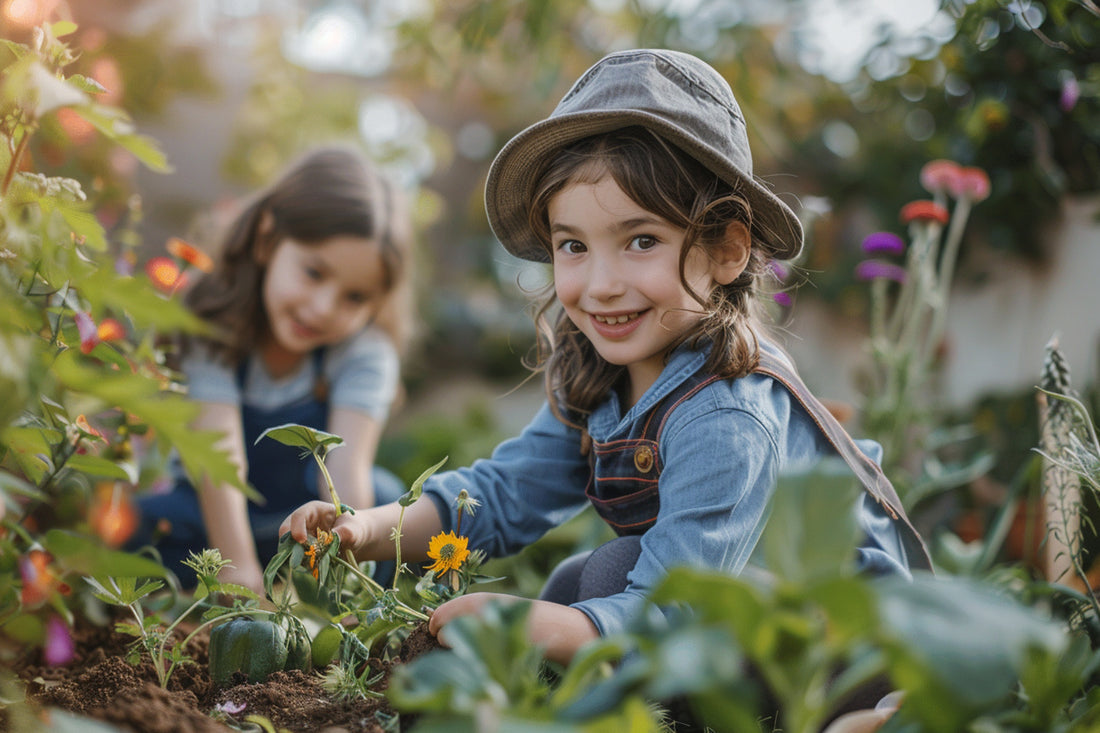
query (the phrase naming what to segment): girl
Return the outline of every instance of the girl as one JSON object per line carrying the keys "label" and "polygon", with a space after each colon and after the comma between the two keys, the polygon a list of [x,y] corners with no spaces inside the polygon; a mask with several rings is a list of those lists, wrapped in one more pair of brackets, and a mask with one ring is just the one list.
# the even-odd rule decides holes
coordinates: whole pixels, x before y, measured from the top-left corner
{"label": "girl", "polygon": [[395,476],[373,465],[380,434],[399,387],[399,356],[406,344],[412,315],[409,300],[410,226],[393,187],[351,149],[325,148],[310,152],[265,191],[256,196],[231,225],[213,271],[201,278],[187,294],[185,304],[212,327],[212,338],[185,342],[182,365],[190,396],[202,406],[194,429],[222,432],[225,446],[250,484],[267,500],[262,506],[249,502],[237,488],[206,483],[198,493],[182,475],[170,493],[139,498],[143,530],[129,543],[135,548],[152,542],[186,585],[194,582],[193,572],[178,563],[191,552],[212,546],[233,562],[220,577],[263,593],[262,569],[276,550],[279,523],[289,510],[319,495],[328,497],[313,461],[301,460],[298,450],[267,439],[255,442],[265,429],[293,421],[341,435],[345,445],[330,454],[327,464],[342,500],[359,507],[394,500],[405,490]]}
{"label": "girl", "polygon": [[[793,211],[753,178],[744,120],[728,85],[712,68],[690,55],[662,50],[633,50],[607,56],[583,75],[548,118],[522,132],[505,146],[492,165],[485,192],[489,220],[500,241],[518,257],[552,264],[557,315],[546,303],[538,313],[544,336],[546,404],[519,437],[499,445],[491,459],[433,477],[424,487],[430,502],[416,502],[405,516],[403,549],[427,548],[429,536],[456,525],[454,497],[464,488],[482,507],[461,523],[471,545],[494,557],[515,552],[591,503],[620,537],[587,555],[569,559],[556,569],[528,616],[530,637],[549,658],[566,664],[584,642],[622,630],[669,568],[686,565],[740,572],[762,532],[768,502],[779,474],[840,453],[865,486],[859,513],[866,537],[857,559],[870,571],[908,573],[910,567],[930,567],[925,550],[887,479],[803,385],[786,357],[766,337],[753,302],[769,259],[792,259],[802,247],[802,229]],[[384,506],[335,519],[331,506],[316,501],[293,512],[282,526],[301,542],[309,531],[332,527],[361,558],[393,557],[390,532],[398,507]],[[475,612],[497,594],[471,593],[440,606],[429,625],[436,634],[458,616]]]}

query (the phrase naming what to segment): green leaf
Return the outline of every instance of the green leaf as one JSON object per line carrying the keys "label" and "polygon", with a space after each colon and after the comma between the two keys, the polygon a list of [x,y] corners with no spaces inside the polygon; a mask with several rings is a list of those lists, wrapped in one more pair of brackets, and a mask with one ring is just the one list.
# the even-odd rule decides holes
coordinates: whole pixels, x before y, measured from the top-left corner
{"label": "green leaf", "polygon": [[781,476],[771,504],[770,515],[761,537],[766,567],[778,577],[797,583],[854,572],[855,550],[859,535],[857,500],[860,494],[856,478],[842,459],[825,459],[809,471]]}
{"label": "green leaf", "polygon": [[333,448],[342,445],[344,441],[341,437],[321,430],[294,423],[289,423],[267,429],[256,439],[256,443],[266,437],[277,441],[285,445],[302,448],[310,453],[323,455]]}
{"label": "green leaf", "polygon": [[128,115],[120,109],[92,103],[88,104],[73,104],[72,109],[82,118],[93,125],[103,134],[133,154],[143,163],[152,170],[164,173],[172,172],[172,168],[154,139],[133,132],[133,125]]}
{"label": "green leaf", "polygon": [[422,494],[424,484],[426,480],[445,464],[449,457],[446,456],[433,466],[425,470],[413,483],[409,491],[400,497],[398,501],[401,506],[408,507],[417,501]]}
{"label": "green leaf", "polygon": [[66,462],[66,468],[88,475],[117,479],[124,481],[136,482],[137,478],[135,469],[121,465],[105,458],[91,454],[74,454]]}
{"label": "green leaf", "polygon": [[43,546],[55,557],[59,566],[67,571],[86,576],[101,577],[105,576],[120,577],[134,576],[139,577],[166,577],[167,571],[161,564],[145,557],[106,548],[100,541],[59,529],[50,529],[43,539]]}

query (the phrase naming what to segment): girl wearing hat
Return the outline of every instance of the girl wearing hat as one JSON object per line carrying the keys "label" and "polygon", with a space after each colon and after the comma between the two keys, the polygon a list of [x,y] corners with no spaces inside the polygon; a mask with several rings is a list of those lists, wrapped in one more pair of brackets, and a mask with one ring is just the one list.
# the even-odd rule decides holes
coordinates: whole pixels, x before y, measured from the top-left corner
{"label": "girl wearing hat", "polygon": [[[402,548],[423,559],[430,536],[456,526],[455,497],[465,489],[482,507],[460,525],[470,544],[492,557],[515,553],[590,504],[619,537],[558,567],[530,609],[528,634],[549,658],[566,664],[585,641],[621,631],[668,569],[681,565],[742,572],[764,527],[767,504],[781,472],[806,467],[828,455],[843,457],[864,486],[858,512],[865,536],[856,561],[866,571],[903,573],[930,566],[925,548],[876,462],[877,444],[858,446],[804,386],[786,356],[767,339],[755,306],[758,283],[771,259],[791,259],[802,247],[802,228],[792,210],[754,179],[744,120],[728,85],[712,68],[693,56],[664,50],[636,50],[610,54],[582,75],[549,117],[518,134],[495,158],[486,186],[489,223],[504,246],[516,256],[553,265],[554,292],[538,312],[547,402],[524,431],[472,466],[434,476],[424,486],[430,501],[417,502],[405,514]],[[301,542],[309,531],[331,527],[359,558],[391,559],[398,506],[382,506],[335,518],[331,505],[314,501],[295,511],[281,526]],[[434,633],[501,594],[472,593],[439,606],[429,624]]]}

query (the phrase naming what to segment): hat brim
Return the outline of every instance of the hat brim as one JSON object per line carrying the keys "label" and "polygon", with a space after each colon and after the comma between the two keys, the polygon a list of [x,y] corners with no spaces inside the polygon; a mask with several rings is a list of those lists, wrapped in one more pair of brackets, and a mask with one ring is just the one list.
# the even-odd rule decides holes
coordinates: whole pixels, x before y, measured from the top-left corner
{"label": "hat brim", "polygon": [[486,183],[485,202],[488,219],[495,236],[510,253],[523,259],[540,262],[550,262],[550,255],[530,227],[528,213],[535,183],[545,162],[563,148],[586,137],[636,125],[650,129],[678,147],[732,186],[740,188],[747,196],[752,209],[754,237],[777,259],[792,259],[802,250],[803,228],[795,212],[762,183],[731,165],[716,150],[690,137],[661,118],[641,110],[617,110],[613,111],[589,111],[552,117],[530,126],[511,139],[494,159]]}

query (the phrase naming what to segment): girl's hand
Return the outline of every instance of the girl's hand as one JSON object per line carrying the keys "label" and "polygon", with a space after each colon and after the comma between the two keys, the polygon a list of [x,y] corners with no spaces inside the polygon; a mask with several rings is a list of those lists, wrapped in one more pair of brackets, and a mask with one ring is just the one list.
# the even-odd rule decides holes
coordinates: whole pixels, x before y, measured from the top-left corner
{"label": "girl's hand", "polygon": [[357,552],[366,545],[369,533],[364,521],[356,520],[357,515],[346,512],[337,517],[333,503],[315,500],[305,504],[292,512],[280,525],[279,535],[289,531],[294,540],[301,543],[307,540],[308,535],[316,535],[318,530],[332,531],[340,538],[341,547]]}
{"label": "girl's hand", "polygon": [[527,622],[527,636],[532,643],[542,648],[546,658],[567,666],[579,648],[585,644],[598,638],[600,633],[587,615],[579,610],[568,606],[540,600],[530,601],[506,594],[492,593],[471,593],[451,600],[439,606],[430,617],[428,627],[430,632],[437,636],[441,644],[447,645],[445,625],[457,618],[478,613],[489,602],[511,603],[522,602],[531,604]]}

